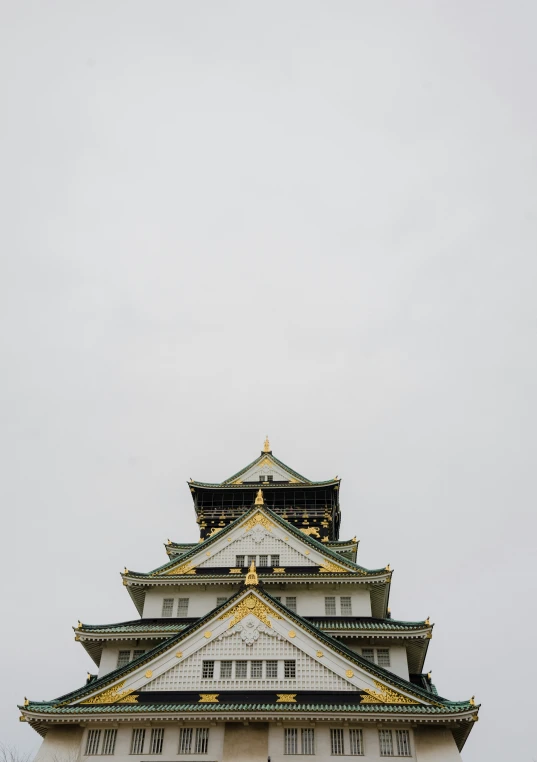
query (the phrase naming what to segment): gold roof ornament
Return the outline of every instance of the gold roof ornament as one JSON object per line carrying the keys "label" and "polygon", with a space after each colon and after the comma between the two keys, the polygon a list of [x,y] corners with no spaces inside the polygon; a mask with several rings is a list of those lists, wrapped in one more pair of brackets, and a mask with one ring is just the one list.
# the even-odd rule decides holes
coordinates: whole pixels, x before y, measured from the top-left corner
{"label": "gold roof ornament", "polygon": [[472,696],[469,702],[471,706],[475,706],[475,696]]}
{"label": "gold roof ornament", "polygon": [[430,620],[429,615],[425,621],[425,624],[428,625],[430,625]]}
{"label": "gold roof ornament", "polygon": [[264,500],[263,492],[262,489],[259,489],[256,496],[255,501],[255,505],[263,505],[265,501]]}
{"label": "gold roof ornament", "polygon": [[263,451],[265,453],[270,453],[271,451],[268,435],[267,434],[264,442]]}
{"label": "gold roof ornament", "polygon": [[256,572],[256,566],[254,560],[252,560],[249,570],[246,576],[245,585],[258,585],[258,576]]}

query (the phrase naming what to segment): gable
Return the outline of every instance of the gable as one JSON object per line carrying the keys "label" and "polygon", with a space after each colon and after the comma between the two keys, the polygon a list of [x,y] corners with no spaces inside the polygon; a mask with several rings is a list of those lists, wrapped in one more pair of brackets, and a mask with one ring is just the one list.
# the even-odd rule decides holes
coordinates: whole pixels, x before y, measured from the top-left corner
{"label": "gable", "polygon": [[278,463],[267,453],[254,463],[232,483],[249,482],[259,482],[262,475],[265,478],[261,481],[269,481],[266,477],[271,476],[273,481],[281,481],[295,483],[299,483],[300,481],[295,474],[285,468],[282,464]]}

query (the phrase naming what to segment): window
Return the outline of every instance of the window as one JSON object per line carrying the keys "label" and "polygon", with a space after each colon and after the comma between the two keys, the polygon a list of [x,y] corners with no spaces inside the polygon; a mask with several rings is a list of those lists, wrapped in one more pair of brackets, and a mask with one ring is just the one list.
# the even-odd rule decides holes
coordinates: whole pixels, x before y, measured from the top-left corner
{"label": "window", "polygon": [[278,676],[278,662],[275,660],[270,660],[266,662],[266,678],[271,679],[276,679]]}
{"label": "window", "polygon": [[285,602],[287,608],[291,611],[296,613],[297,611],[297,600],[295,596],[290,596],[292,597],[286,597]]}
{"label": "window", "polygon": [[100,740],[101,730],[89,730],[87,740],[85,754],[88,755],[94,755],[98,754],[98,749]]}
{"label": "window", "polygon": [[329,616],[336,615],[336,599],[333,595],[325,598],[325,615]]}
{"label": "window", "polygon": [[179,747],[179,754],[191,754],[191,745],[192,741],[193,729],[191,728],[180,728]]}
{"label": "window", "polygon": [[189,598],[178,598],[178,604],[177,617],[188,617],[188,612]]}
{"label": "window", "polygon": [[256,562],[256,555],[248,555],[247,565],[250,567],[253,561],[254,565]]}
{"label": "window", "polygon": [[241,567],[241,568],[245,566],[245,556],[243,555],[236,555],[236,567]]}
{"label": "window", "polygon": [[247,661],[237,661],[235,664],[235,679],[243,679],[247,678]]}
{"label": "window", "polygon": [[273,475],[267,475],[267,480],[268,482],[272,482],[273,480]]}
{"label": "window", "polygon": [[390,730],[379,730],[380,757],[384,757],[389,756],[394,756],[393,746],[392,731]]}
{"label": "window", "polygon": [[308,754],[313,755],[314,753],[314,728],[302,728],[301,731],[302,753],[304,755]]}
{"label": "window", "polygon": [[352,611],[351,596],[343,596],[340,598],[341,610],[341,616],[348,615],[352,615]]}
{"label": "window", "polygon": [[130,754],[137,754],[139,755],[144,753],[145,729],[141,728],[139,729],[133,729]]}
{"label": "window", "polygon": [[370,648],[363,648],[362,651],[362,657],[367,660],[373,663],[374,663],[374,649]]}
{"label": "window", "polygon": [[214,676],[214,661],[203,661],[202,668],[202,679],[212,679]]}
{"label": "window", "polygon": [[395,732],[397,744],[397,751],[399,756],[411,757],[410,741],[409,730],[396,730]]}
{"label": "window", "polygon": [[268,565],[268,555],[260,555],[259,558],[259,567],[267,567]]}
{"label": "window", "polygon": [[134,660],[142,656],[145,652],[145,650],[143,649],[136,649],[133,651],[133,655],[132,660]]}
{"label": "window", "polygon": [[390,666],[390,654],[389,649],[377,649],[377,662],[379,666],[388,667]]}
{"label": "window", "polygon": [[149,754],[160,754],[162,753],[164,733],[164,728],[154,728],[151,730],[150,749]]}
{"label": "window", "polygon": [[173,612],[174,598],[165,598],[163,601],[162,613],[162,617],[173,617]]}
{"label": "window", "polygon": [[209,728],[196,728],[195,745],[195,754],[206,754],[208,750]]}
{"label": "window", "polygon": [[296,679],[296,664],[295,660],[284,660],[284,677],[287,679]]}
{"label": "window", "polygon": [[265,480],[265,476],[263,475],[259,475],[259,480],[260,482],[264,482]]}
{"label": "window", "polygon": [[220,679],[231,679],[232,675],[232,661],[222,661],[220,664]]}
{"label": "window", "polygon": [[259,679],[263,677],[263,661],[251,661],[250,674],[251,679]]}
{"label": "window", "polygon": [[117,729],[105,729],[104,732],[102,752],[100,753],[103,755],[113,755],[114,753],[117,734]]}
{"label": "window", "polygon": [[218,606],[222,605],[229,599],[225,596],[221,597],[217,597],[217,602],[216,600],[217,606]]}
{"label": "window", "polygon": [[338,728],[334,729],[330,729],[331,745],[331,755],[344,755],[344,742],[343,729]]}
{"label": "window", "polygon": [[298,753],[298,746],[297,742],[298,738],[298,733],[296,728],[284,728],[284,754],[289,755],[294,755]]}
{"label": "window", "polygon": [[350,739],[350,755],[364,755],[363,733],[362,729],[350,729],[349,733]]}
{"label": "window", "polygon": [[123,667],[127,665],[130,661],[130,654],[131,654],[130,650],[120,650],[118,654],[117,668]]}
{"label": "window", "polygon": [[276,601],[281,602],[281,596],[273,596]]}
{"label": "window", "polygon": [[278,567],[280,563],[280,558],[279,554],[275,554],[277,555],[271,555],[271,565],[274,567]]}

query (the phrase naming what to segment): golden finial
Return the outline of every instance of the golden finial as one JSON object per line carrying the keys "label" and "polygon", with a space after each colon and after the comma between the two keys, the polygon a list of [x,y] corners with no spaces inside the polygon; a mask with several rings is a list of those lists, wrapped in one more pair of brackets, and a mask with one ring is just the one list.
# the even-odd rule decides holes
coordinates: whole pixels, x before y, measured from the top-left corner
{"label": "golden finial", "polygon": [[264,504],[264,500],[263,493],[262,489],[259,489],[257,495],[255,499],[255,505],[262,505]]}
{"label": "golden finial", "polygon": [[390,564],[388,564],[385,568],[386,571],[391,571],[390,566]]}
{"label": "golden finial", "polygon": [[430,670],[427,674],[427,677],[430,682],[431,678],[432,673]]}
{"label": "golden finial", "polygon": [[267,434],[264,442],[263,451],[263,452],[268,453],[270,453],[271,452],[270,445],[268,437],[268,435]]}
{"label": "golden finial", "polygon": [[128,574],[128,570],[129,571],[127,567],[124,567],[124,572],[122,573],[127,574]]}
{"label": "golden finial", "polygon": [[82,625],[81,621],[79,620],[78,619],[77,628],[77,629],[81,629]]}
{"label": "golden finial", "polygon": [[358,537],[354,536],[351,541],[351,542],[355,543],[357,542],[357,538]]}
{"label": "golden finial", "polygon": [[430,625],[430,620],[429,615],[425,621],[425,624],[428,625]]}
{"label": "golden finial", "polygon": [[469,702],[471,704],[469,705],[475,706],[475,696],[472,696]]}
{"label": "golden finial", "polygon": [[30,702],[29,701],[26,696],[25,698],[24,696],[24,706],[28,706]]}
{"label": "golden finial", "polygon": [[258,576],[256,572],[256,567],[254,559],[252,560],[250,567],[245,580],[245,585],[258,585]]}
{"label": "golden finial", "polygon": [[170,539],[168,538],[167,542],[166,544],[170,545],[172,544]]}

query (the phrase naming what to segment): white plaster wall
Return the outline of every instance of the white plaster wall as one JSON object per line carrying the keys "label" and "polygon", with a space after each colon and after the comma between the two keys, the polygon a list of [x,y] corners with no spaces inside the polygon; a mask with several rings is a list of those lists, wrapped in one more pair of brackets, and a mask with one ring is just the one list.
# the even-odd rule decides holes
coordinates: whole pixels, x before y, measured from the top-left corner
{"label": "white plaster wall", "polygon": [[371,640],[359,640],[349,639],[344,641],[348,648],[361,655],[362,648],[388,648],[390,652],[390,668],[385,668],[406,680],[410,679],[409,678],[408,661],[406,647],[402,645],[392,645],[391,643],[379,641],[372,642]]}
{"label": "white plaster wall", "polygon": [[239,588],[238,582],[235,586],[206,586],[202,584],[195,586],[168,586],[147,591],[144,605],[143,618],[158,618],[162,617],[163,598],[174,598],[174,606],[173,617],[177,617],[177,598],[189,598],[188,617],[198,618],[204,616],[217,606],[217,597],[231,597]]}
{"label": "white plaster wall", "polygon": [[445,728],[427,728],[418,728],[415,732],[415,739],[417,759],[420,762],[459,762],[462,760],[451,731]]}
{"label": "white plaster wall", "polygon": [[81,741],[83,733],[83,728],[76,726],[58,726],[50,729],[42,743],[38,751],[34,762],[77,762],[81,756]]}
{"label": "white plaster wall", "polygon": [[113,641],[104,645],[98,673],[98,677],[105,675],[117,668],[118,655],[120,650],[126,650],[143,649],[148,651],[155,647],[162,641],[156,640],[146,641],[138,640],[134,641]]}
{"label": "white plaster wall", "polygon": [[312,561],[309,557],[311,553],[305,554],[306,548],[296,540],[295,543],[300,549],[293,547],[275,534],[268,532],[257,542],[250,536],[246,534],[196,565],[200,567],[236,567],[236,555],[253,555],[257,557],[262,554],[268,555],[279,554],[279,567],[296,566],[318,566],[318,562]]}

